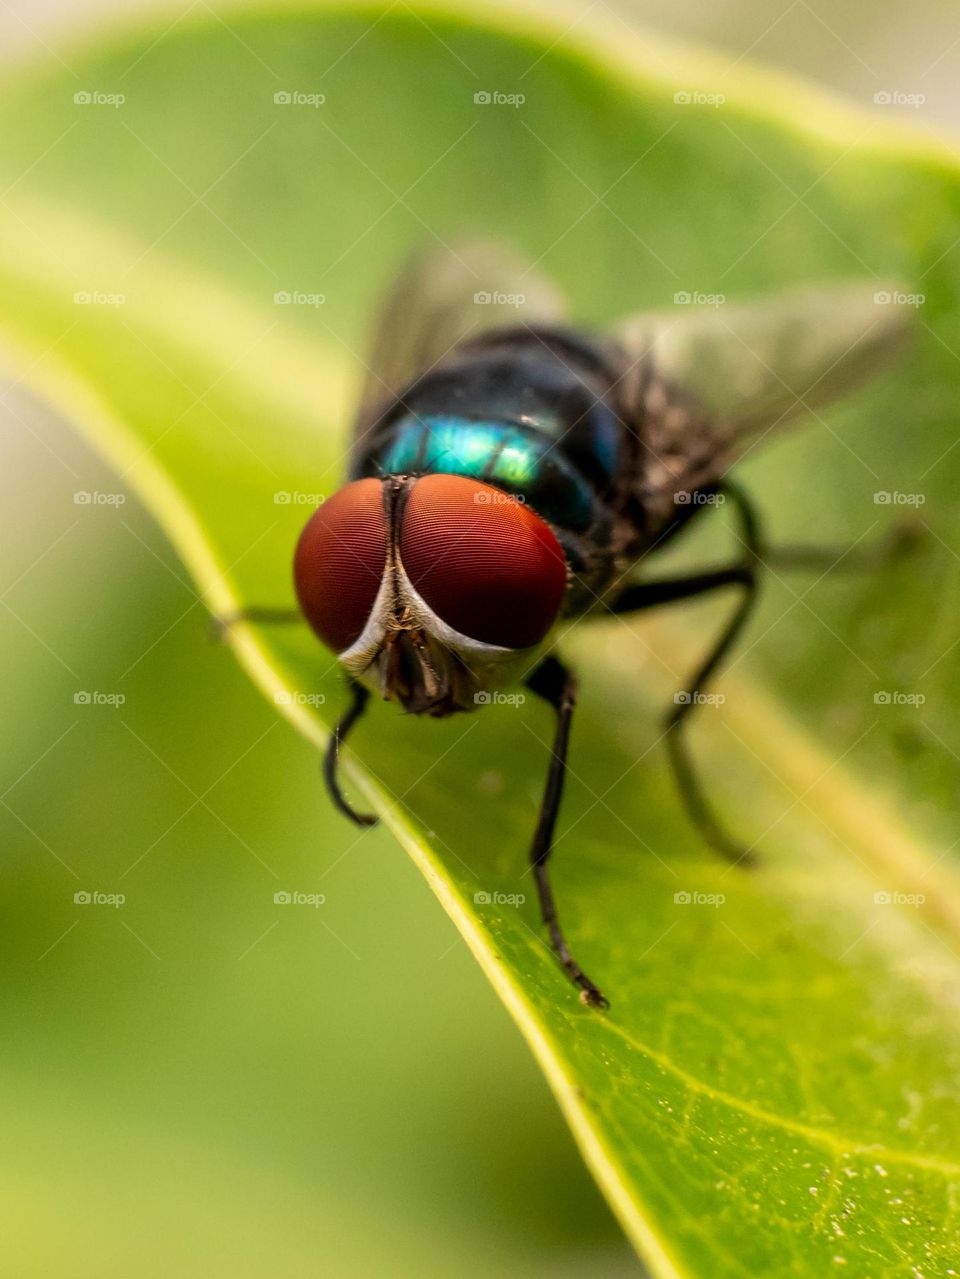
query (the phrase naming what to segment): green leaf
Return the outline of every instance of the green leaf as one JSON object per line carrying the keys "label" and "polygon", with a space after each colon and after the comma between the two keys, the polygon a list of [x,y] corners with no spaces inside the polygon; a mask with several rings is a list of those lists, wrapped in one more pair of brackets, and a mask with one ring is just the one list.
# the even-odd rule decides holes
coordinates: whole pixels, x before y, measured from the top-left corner
{"label": "green leaf", "polygon": [[[698,603],[663,619],[590,622],[563,640],[583,685],[556,857],[555,890],[575,950],[613,1001],[606,1016],[582,1009],[543,944],[525,862],[552,728],[545,710],[531,704],[438,723],[411,721],[379,706],[357,734],[352,781],[383,814],[452,917],[537,1055],[595,1176],[656,1276],[947,1274],[957,1254],[958,892],[955,867],[957,574],[958,166],[953,152],[761,72],[662,49],[670,75],[649,68],[643,46],[601,9],[573,29],[545,10],[467,19],[450,0],[431,4],[202,13],[35,68],[6,93],[1,118],[0,344],[6,366],[68,414],[152,507],[216,610],[290,601],[290,554],[311,497],[336,488],[373,305],[412,245],[474,233],[511,242],[556,277],[585,323],[669,305],[677,291],[744,297],[797,284],[857,278],[900,279],[923,299],[912,357],[873,388],[740,469],[775,539],[838,543],[878,538],[908,499],[930,532],[918,555],[865,576],[770,575],[763,609],[691,737],[700,765],[727,820],[763,850],[760,870],[747,876],[715,861],[687,827],[658,746],[658,716],[729,606]],[[235,633],[236,653],[270,698],[318,745],[342,698],[334,661],[307,635],[265,629]],[[681,555],[717,558],[728,548],[720,512]],[[522,106],[474,103],[476,92],[524,96]],[[325,298],[321,305],[274,304],[280,292]]]}

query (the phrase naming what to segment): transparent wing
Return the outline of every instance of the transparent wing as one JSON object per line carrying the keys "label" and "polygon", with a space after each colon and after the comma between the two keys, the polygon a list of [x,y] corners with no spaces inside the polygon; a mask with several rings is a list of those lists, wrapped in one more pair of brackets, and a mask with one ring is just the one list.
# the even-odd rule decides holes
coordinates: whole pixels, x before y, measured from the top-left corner
{"label": "transparent wing", "polygon": [[376,322],[354,435],[355,448],[389,403],[394,402],[413,381],[444,359],[458,344],[492,328],[526,324],[558,323],[565,311],[560,295],[517,257],[499,246],[476,243],[432,248],[413,255],[386,296]]}
{"label": "transparent wing", "polygon": [[682,434],[695,424],[699,434],[708,434],[719,471],[725,470],[762,437],[820,409],[885,370],[909,335],[914,312],[897,302],[903,291],[889,285],[861,281],[847,284],[795,290],[750,304],[708,307],[678,305],[673,312],[643,315],[625,321],[619,332],[631,368],[625,393],[642,403],[647,397],[676,411],[658,413],[658,452],[683,453]]}

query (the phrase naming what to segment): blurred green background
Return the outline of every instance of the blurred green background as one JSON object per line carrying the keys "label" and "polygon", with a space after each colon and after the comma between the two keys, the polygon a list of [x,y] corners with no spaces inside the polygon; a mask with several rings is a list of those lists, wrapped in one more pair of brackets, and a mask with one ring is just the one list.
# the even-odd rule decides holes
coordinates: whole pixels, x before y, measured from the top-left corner
{"label": "blurred green background", "polygon": [[[329,811],[312,752],[254,691],[227,652],[209,641],[205,612],[165,541],[129,493],[121,507],[76,504],[76,492],[117,492],[117,480],[43,408],[15,391],[1,405],[0,470],[4,535],[0,555],[0,656],[5,702],[0,829],[6,862],[0,935],[0,1034],[3,1038],[0,1274],[42,1277],[336,1275],[618,1275],[639,1272],[517,1033],[411,863],[384,832],[357,833]],[[884,88],[928,96],[920,124],[934,132],[960,118],[956,80],[960,19],[948,4],[884,4],[818,12],[809,5],[708,4],[692,0],[669,11],[645,2],[617,6],[631,28],[638,17],[665,31],[796,68],[865,101]],[[98,3],[78,11],[21,0],[0,10],[0,37],[9,58],[45,49],[55,59],[67,19],[75,28],[120,5]],[[274,904],[278,891],[325,894],[324,908]],[[81,691],[124,696],[123,705],[76,704]],[[124,894],[122,906],[75,902],[76,893]]]}

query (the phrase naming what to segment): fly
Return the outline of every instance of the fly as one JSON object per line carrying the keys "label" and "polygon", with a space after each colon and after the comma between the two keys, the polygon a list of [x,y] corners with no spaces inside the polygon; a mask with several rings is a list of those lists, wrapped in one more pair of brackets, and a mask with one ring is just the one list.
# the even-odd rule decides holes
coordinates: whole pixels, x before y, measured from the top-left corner
{"label": "fly", "polygon": [[[519,267],[489,249],[416,257],[392,290],[380,315],[353,437],[347,483],[317,509],[302,532],[293,560],[299,614],[340,660],[351,699],[331,738],[323,767],[336,808],[361,826],[377,819],[354,810],[340,788],[336,769],[343,741],[374,695],[436,718],[474,710],[505,686],[520,682],[554,708],[555,737],[529,858],[553,952],[588,1006],[607,1007],[607,999],[574,958],[560,924],[549,880],[549,862],[562,794],[578,682],[555,649],[562,625],[588,615],[634,613],[732,587],[739,602],[709,651],[671,704],[663,725],[669,757],[689,816],[710,845],[735,863],[749,856],[715,816],[690,761],[684,728],[753,611],[765,551],[753,505],[727,472],[761,438],[855,388],[886,363],[905,333],[898,309],[876,305],[874,283],[795,292],[736,309],[634,317],[602,336],[568,327],[556,296],[544,285],[527,286],[526,321],[474,294],[477,284],[498,281],[511,296]],[[721,494],[735,510],[739,551],[729,564],[669,579],[646,576],[647,562]],[[280,610],[251,610],[242,615],[250,620],[288,620]]]}

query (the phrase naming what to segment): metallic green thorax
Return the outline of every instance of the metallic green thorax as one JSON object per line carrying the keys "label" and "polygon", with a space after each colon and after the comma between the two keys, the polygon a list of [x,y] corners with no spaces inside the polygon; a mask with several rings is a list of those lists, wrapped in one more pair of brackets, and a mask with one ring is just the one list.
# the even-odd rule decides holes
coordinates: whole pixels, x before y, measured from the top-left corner
{"label": "metallic green thorax", "polygon": [[586,529],[592,521],[594,503],[592,489],[568,462],[543,427],[532,422],[518,424],[474,419],[450,414],[429,414],[418,417],[408,416],[395,423],[393,438],[377,460],[385,473],[424,473],[439,472],[461,475],[492,484],[520,496],[547,519],[571,529]]}
{"label": "metallic green thorax", "polygon": [[620,416],[611,394],[617,378],[605,349],[571,331],[522,327],[492,332],[454,349],[387,402],[377,406],[361,432],[351,462],[350,477],[444,473],[464,476],[514,495],[550,525],[563,550],[570,575],[566,611],[575,616],[594,605],[619,567],[624,531],[631,527],[622,515],[638,446],[636,436]]}

